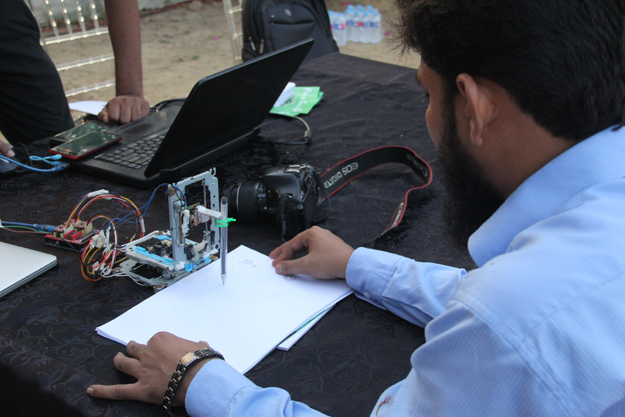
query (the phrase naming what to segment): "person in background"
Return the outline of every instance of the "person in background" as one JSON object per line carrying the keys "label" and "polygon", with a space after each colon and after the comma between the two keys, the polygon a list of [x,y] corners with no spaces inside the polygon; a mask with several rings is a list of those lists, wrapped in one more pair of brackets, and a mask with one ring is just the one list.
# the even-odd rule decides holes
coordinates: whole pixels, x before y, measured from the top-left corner
{"label": "person in background", "polygon": [[[12,145],[19,143],[25,144],[60,133],[74,126],[60,77],[53,63],[41,45],[38,24],[24,0],[3,0],[0,4],[0,131]],[[137,0],[105,0],[108,28],[115,58],[116,97],[109,101],[97,118],[105,122],[126,123],[147,115],[149,111],[149,103],[144,99],[142,75],[140,27]],[[15,156],[10,146],[0,140],[0,152],[10,157]]]}
{"label": "person in background", "polygon": [[[423,58],[416,77],[430,99],[425,118],[443,168],[442,176],[448,192],[444,212],[452,241],[468,249],[478,268],[468,271],[438,264],[418,262],[394,254],[363,248],[353,249],[328,231],[314,226],[269,254],[279,275],[309,274],[321,279],[345,278],[350,287],[373,303],[425,328],[425,343],[413,352],[409,375],[382,393],[370,415],[376,416],[625,416],[625,128],[625,1],[621,0],[399,0],[403,44],[419,52]],[[260,388],[210,352],[207,358],[198,361],[183,375],[172,401],[194,416],[312,416],[320,415],[279,388]],[[114,358],[114,367],[138,379],[134,384],[111,386],[93,385],[86,390],[91,396],[114,399],[132,399],[166,404],[165,391],[182,356],[206,348],[207,343],[184,340],[167,333],[158,333],[145,346],[132,342]],[[304,249],[308,254],[296,260],[295,255]]]}

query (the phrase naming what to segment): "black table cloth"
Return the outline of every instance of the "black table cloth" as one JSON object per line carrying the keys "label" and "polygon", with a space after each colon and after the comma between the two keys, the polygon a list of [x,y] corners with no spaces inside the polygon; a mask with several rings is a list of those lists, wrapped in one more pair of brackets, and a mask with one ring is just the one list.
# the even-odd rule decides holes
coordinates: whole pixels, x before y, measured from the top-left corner
{"label": "black table cloth", "polygon": [[[78,253],[46,246],[42,235],[13,233],[1,230],[0,240],[57,255],[58,266],[0,299],[0,409],[1,415],[126,416],[167,415],[160,406],[130,401],[117,402],[92,398],[84,393],[88,385],[125,383],[134,380],[113,369],[112,358],[124,347],[95,334],[95,328],[115,318],[153,294],[152,289],[138,286],[129,279],[113,278],[90,284],[80,276]],[[278,142],[300,140],[305,128],[297,121],[270,115],[261,128],[263,143],[253,143],[205,168],[216,167],[220,185],[256,180],[263,167],[307,162],[323,171],[346,158],[382,145],[407,145],[432,165],[434,176],[430,198],[409,209],[400,227],[380,240],[374,247],[420,260],[471,268],[471,258],[446,242],[441,211],[444,191],[437,180],[438,164],[424,119],[427,104],[422,102],[423,93],[413,79],[416,70],[333,53],[303,64],[294,80],[298,86],[319,86],[326,96],[305,119],[313,131],[311,146],[286,146]],[[410,370],[409,356],[424,340],[423,329],[352,296],[340,302],[288,352],[275,350],[246,375],[260,386],[278,386],[288,391],[294,399],[333,416],[368,416],[382,390],[404,378]],[[50,174],[27,172],[0,179],[0,220],[58,225],[66,221],[74,205],[87,193],[103,188],[131,199],[138,206],[145,204],[154,190],[141,190],[70,171]],[[351,182],[332,198],[332,210],[324,226],[355,247],[370,240],[385,228],[395,207],[408,188],[421,182],[407,167],[395,164],[379,167]],[[266,255],[281,243],[279,230],[274,221],[263,221],[256,224],[230,223],[229,250],[243,244]],[[146,232],[168,228],[166,196],[158,192],[145,216]],[[99,203],[92,212],[106,215],[122,212],[114,203]],[[28,152],[43,155],[46,141],[29,147]],[[18,157],[24,158],[26,149],[17,148]]]}

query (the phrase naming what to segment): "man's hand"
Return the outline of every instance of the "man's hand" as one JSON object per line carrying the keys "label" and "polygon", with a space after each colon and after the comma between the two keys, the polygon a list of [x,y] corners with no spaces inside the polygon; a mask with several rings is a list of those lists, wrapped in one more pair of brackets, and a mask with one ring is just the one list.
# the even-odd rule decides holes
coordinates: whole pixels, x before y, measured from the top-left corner
{"label": "man's hand", "polygon": [[144,98],[134,95],[120,95],[109,101],[103,110],[98,115],[98,119],[99,119],[106,123],[111,122],[117,122],[124,124],[138,119],[147,115],[149,112],[150,107],[148,102]]}
{"label": "man's hand", "polygon": [[[347,265],[354,249],[330,232],[317,226],[313,227],[299,234],[270,253],[270,258],[275,259],[272,263],[277,273],[283,275],[306,274],[320,279],[341,278],[345,280]],[[303,250],[307,250],[308,254],[298,259],[294,259],[295,253]]]}
{"label": "man's hand", "polygon": [[[152,403],[161,404],[168,384],[181,358],[188,353],[207,347],[209,343],[203,342],[198,343],[183,339],[166,332],[161,332],[154,335],[145,346],[132,341],[128,343],[126,350],[129,356],[119,353],[113,359],[114,366],[119,370],[136,378],[137,382],[132,384],[108,386],[94,385],[87,389],[88,394],[95,397],[117,400],[137,400]],[[173,405],[179,406],[184,405],[187,390],[191,381],[208,359],[194,365],[185,373],[174,398]]]}
{"label": "man's hand", "polygon": [[15,157],[15,153],[14,152],[9,144],[1,140],[0,141],[0,152],[4,155],[11,158]]}

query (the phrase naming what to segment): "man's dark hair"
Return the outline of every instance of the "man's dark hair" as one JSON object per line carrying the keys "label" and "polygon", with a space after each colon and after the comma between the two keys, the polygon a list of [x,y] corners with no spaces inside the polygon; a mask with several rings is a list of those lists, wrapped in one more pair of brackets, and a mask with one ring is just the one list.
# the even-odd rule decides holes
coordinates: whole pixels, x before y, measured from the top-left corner
{"label": "man's dark hair", "polygon": [[405,47],[419,52],[424,62],[444,79],[448,91],[457,91],[455,80],[460,73],[466,73],[474,77],[484,77],[502,86],[525,113],[529,114],[537,123],[555,136],[576,141],[584,139],[611,126],[622,126],[625,122],[625,0],[397,0],[401,13],[399,33]]}

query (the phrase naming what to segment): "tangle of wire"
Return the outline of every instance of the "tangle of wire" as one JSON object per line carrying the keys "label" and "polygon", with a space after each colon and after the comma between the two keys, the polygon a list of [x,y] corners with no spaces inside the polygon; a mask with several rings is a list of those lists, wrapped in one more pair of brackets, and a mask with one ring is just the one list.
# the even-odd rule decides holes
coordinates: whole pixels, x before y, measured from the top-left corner
{"label": "tangle of wire", "polygon": [[[130,239],[141,238],[145,235],[145,229],[142,212],[132,201],[125,197],[112,193],[103,193],[93,196],[87,194],[77,203],[71,212],[67,221],[64,225],[65,230],[81,222],[81,215],[94,203],[101,200],[111,200],[119,203],[130,211],[127,215],[121,218],[112,218],[100,214],[90,217],[86,222],[85,227],[91,225],[95,228],[94,222],[104,219],[104,226],[91,239],[89,244],[83,250],[81,254],[81,274],[87,281],[96,282],[100,280],[123,262],[125,257],[120,249],[117,225],[122,222],[134,223],[136,228],[135,233]],[[95,244],[95,238],[99,243]]]}
{"label": "tangle of wire", "polygon": [[[117,226],[121,222],[135,223],[137,227],[136,234],[130,238],[129,242],[143,237],[145,233],[145,227],[143,217],[150,206],[158,189],[169,185],[161,184],[156,187],[145,205],[139,208],[131,201],[124,197],[113,194],[105,194],[96,196],[89,199],[86,195],[71,212],[66,227],[72,222],[72,217],[76,214],[75,222],[80,221],[80,216],[84,210],[96,201],[103,199],[115,200],[131,210],[127,215],[121,218],[112,219],[102,215],[97,215],[89,218],[88,225],[100,218],[107,220],[105,228],[92,238],[90,243],[83,251],[81,255],[81,273],[86,280],[93,282],[100,281],[105,275],[109,277],[129,276],[123,273],[112,273],[126,258],[124,254],[124,245],[120,245],[118,241]],[[183,191],[178,186],[172,186],[186,207],[188,201]],[[103,234],[105,244],[92,244],[95,238],[102,239]],[[113,239],[113,243],[109,244],[111,235]]]}
{"label": "tangle of wire", "polygon": [[[67,220],[62,226],[65,231],[81,223],[81,217],[90,206],[99,200],[109,200],[116,201],[129,210],[128,214],[120,218],[112,218],[99,214],[91,216],[81,227],[88,228],[90,224],[96,233],[84,249],[76,251],[81,252],[81,273],[84,279],[91,282],[100,281],[105,275],[110,277],[123,276],[128,276],[122,273],[112,273],[126,258],[124,254],[124,245],[119,244],[117,226],[121,223],[134,223],[136,227],[135,233],[128,242],[142,238],[145,234],[144,216],[151,204],[158,189],[170,184],[160,184],[154,190],[147,202],[140,209],[128,198],[110,192],[92,193],[86,194],[73,208]],[[7,221],[0,223],[2,229],[15,233],[31,233],[48,234],[54,232],[55,226],[40,224],[31,224]],[[184,201],[184,206],[187,207],[187,200],[183,191],[178,186],[171,186],[179,196],[180,202]],[[99,231],[95,227],[95,223],[98,219],[104,221]],[[63,240],[71,244],[68,238]],[[94,239],[98,239],[98,243],[94,243]],[[112,236],[113,242],[109,243]]]}

